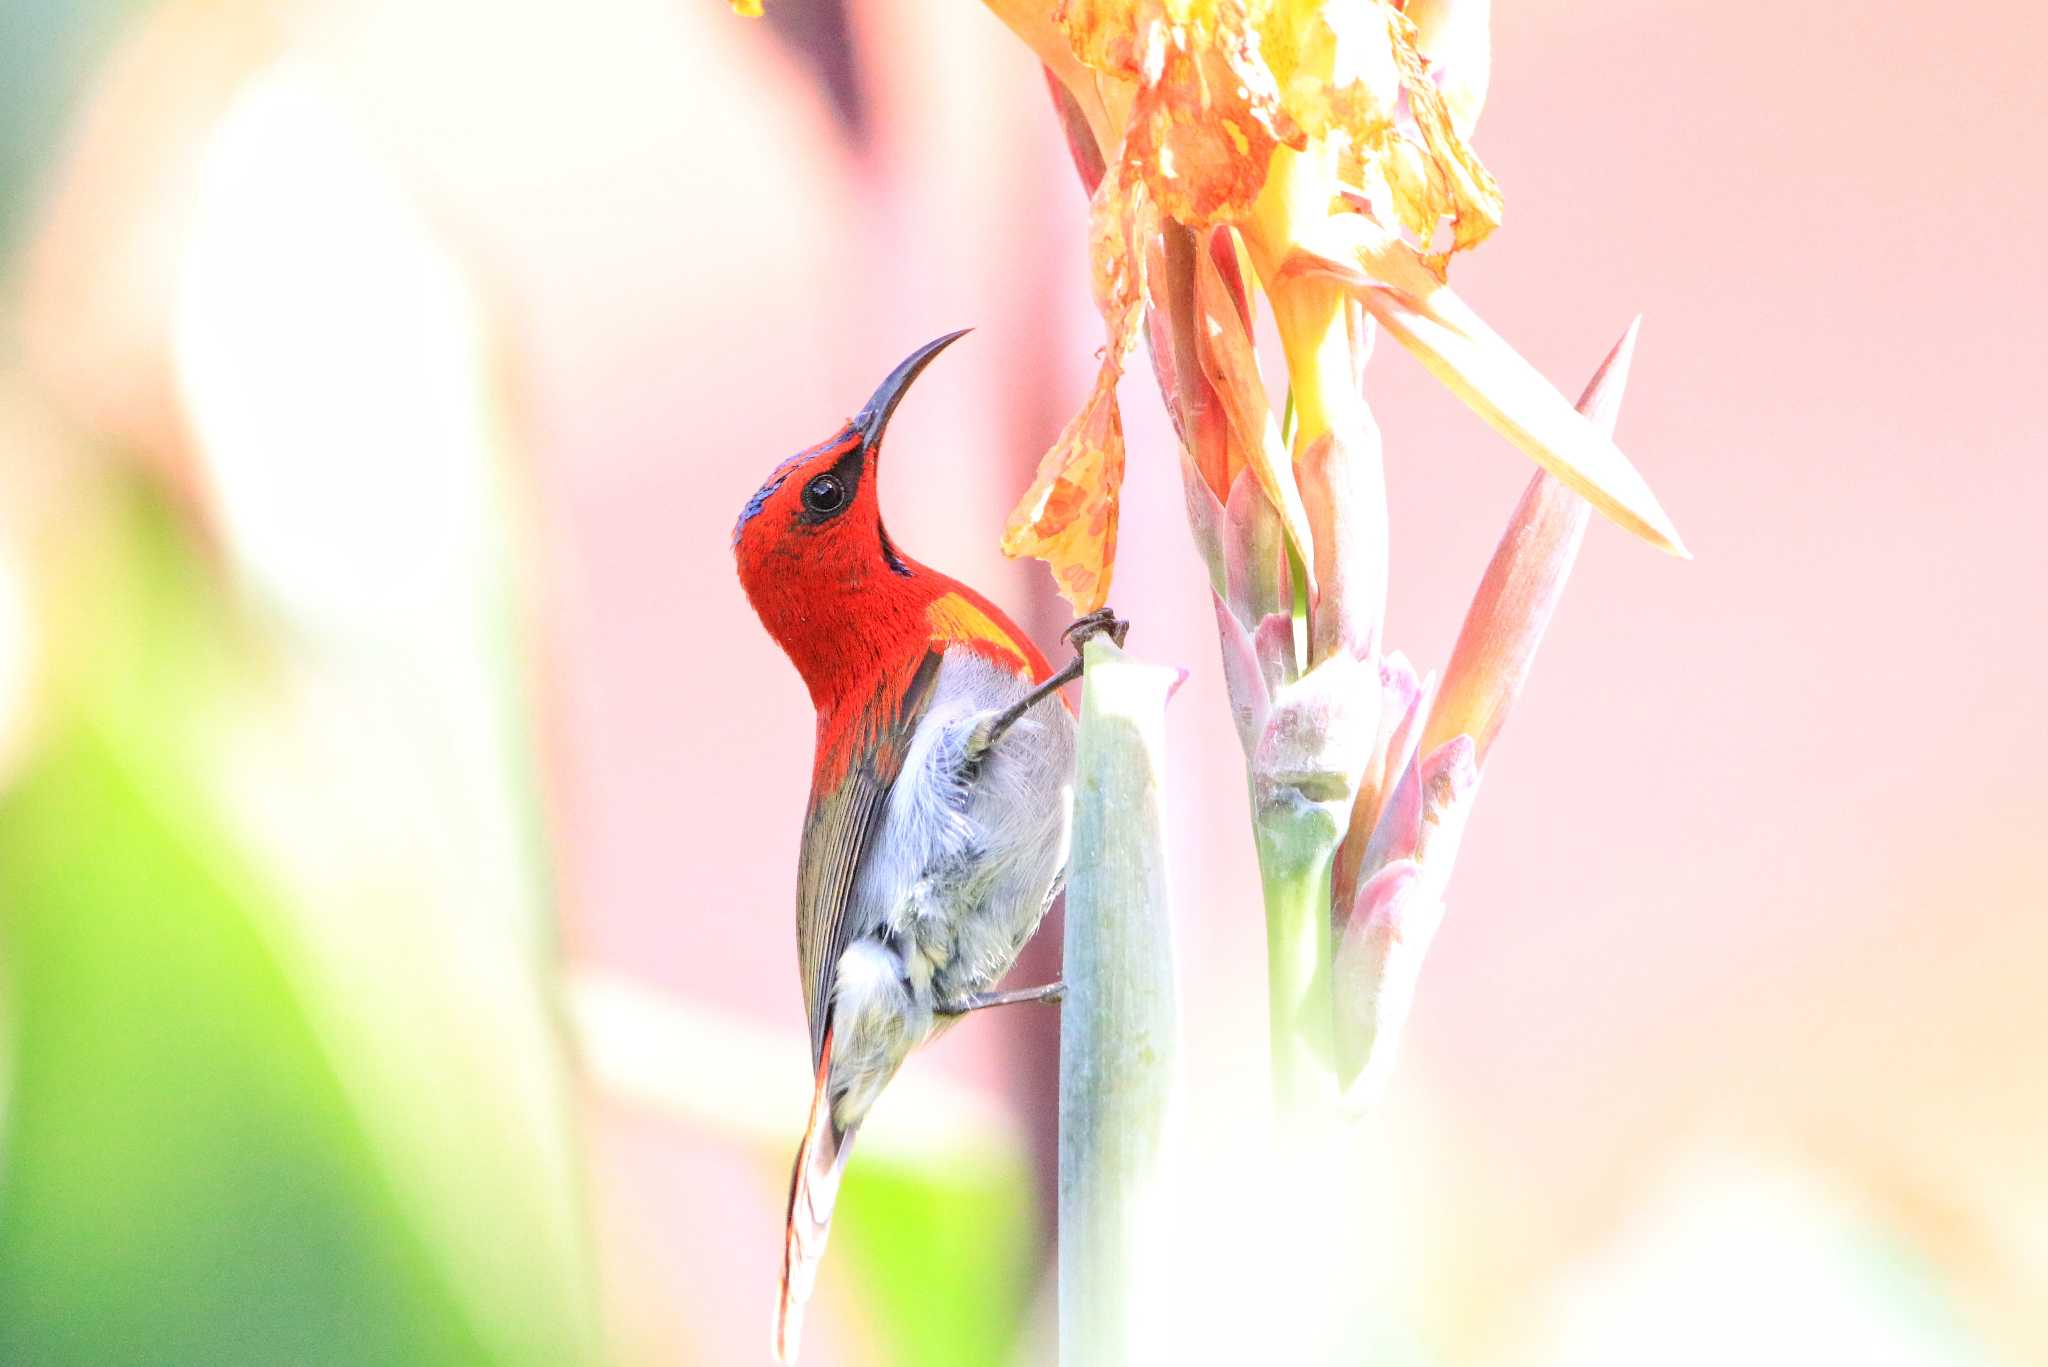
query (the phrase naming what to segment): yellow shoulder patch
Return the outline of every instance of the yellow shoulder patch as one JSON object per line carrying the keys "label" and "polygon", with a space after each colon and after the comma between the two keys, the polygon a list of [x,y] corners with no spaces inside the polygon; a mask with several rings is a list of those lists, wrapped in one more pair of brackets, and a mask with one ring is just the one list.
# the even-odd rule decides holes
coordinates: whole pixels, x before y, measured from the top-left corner
{"label": "yellow shoulder patch", "polygon": [[963,595],[956,592],[946,594],[929,604],[927,611],[933,642],[977,642],[991,646],[1022,661],[1023,656],[1012,636]]}

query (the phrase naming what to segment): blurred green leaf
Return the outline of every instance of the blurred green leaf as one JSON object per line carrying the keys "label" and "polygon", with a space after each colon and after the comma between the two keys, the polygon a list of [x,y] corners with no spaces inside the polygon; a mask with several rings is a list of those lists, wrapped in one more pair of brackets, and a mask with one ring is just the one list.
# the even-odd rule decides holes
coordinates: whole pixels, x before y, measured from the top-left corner
{"label": "blurred green leaf", "polygon": [[[236,650],[217,577],[154,498],[119,496],[108,528],[84,528],[59,633],[58,718],[0,806],[0,944],[12,1085],[0,1140],[0,1363],[55,1367],[65,1364],[454,1364],[567,1360],[539,1345],[514,1357],[497,1347],[449,1279],[445,1252],[424,1238],[418,1211],[393,1188],[390,1162],[352,1106],[278,937],[277,896],[229,838],[189,758]],[[529,1237],[517,1218],[499,1215],[507,1241]]]}
{"label": "blurred green leaf", "polygon": [[853,1275],[847,1279],[864,1299],[885,1350],[880,1360],[901,1367],[954,1367],[1011,1360],[1039,1269],[1040,1242],[1031,1174],[1020,1164],[973,1158],[937,1165],[862,1160],[857,1151],[840,1194],[832,1250]]}
{"label": "blurred green leaf", "polygon": [[56,744],[0,809],[0,887],[15,1029],[15,1069],[0,1200],[0,1361],[23,1364],[448,1363],[481,1361],[479,1346],[395,1204],[274,959],[243,913],[250,890],[217,840],[99,735],[81,727]]}

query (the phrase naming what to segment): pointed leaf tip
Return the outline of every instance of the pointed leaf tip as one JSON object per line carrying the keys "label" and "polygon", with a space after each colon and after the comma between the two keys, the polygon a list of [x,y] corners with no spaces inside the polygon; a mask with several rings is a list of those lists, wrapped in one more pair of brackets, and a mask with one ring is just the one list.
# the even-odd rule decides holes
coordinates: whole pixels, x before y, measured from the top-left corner
{"label": "pointed leaf tip", "polygon": [[1674,526],[1645,481],[1614,442],[1575,411],[1552,384],[1429,270],[1413,248],[1356,213],[1334,215],[1321,226],[1312,243],[1296,247],[1279,271],[1280,279],[1303,274],[1323,276],[1344,284],[1406,349],[1494,428],[1616,524],[1675,556],[1691,558]]}
{"label": "pointed leaf tip", "polygon": [[1642,319],[1639,313],[1613,346],[1585,387],[1576,406],[1605,435],[1612,437],[1617,424],[1621,403],[1629,378]]}
{"label": "pointed leaf tip", "polygon": [[[1523,493],[1475,594],[1445,672],[1443,687],[1431,711],[1423,743],[1426,752],[1461,735],[1470,736],[1481,764],[1519,694],[1569,578],[1592,510],[1587,502],[1549,471],[1539,471]],[[1577,407],[1595,433],[1610,438],[1621,407],[1641,319],[1636,320],[1614,345],[1585,387]]]}

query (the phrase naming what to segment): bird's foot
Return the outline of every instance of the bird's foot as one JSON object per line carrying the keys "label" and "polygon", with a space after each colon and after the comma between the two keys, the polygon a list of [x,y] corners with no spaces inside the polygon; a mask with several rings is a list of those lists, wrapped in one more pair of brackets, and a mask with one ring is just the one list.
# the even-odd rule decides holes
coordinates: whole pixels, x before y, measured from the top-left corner
{"label": "bird's foot", "polygon": [[1075,656],[1066,665],[1035,687],[1023,698],[1002,712],[986,719],[978,726],[968,742],[968,757],[970,765],[977,765],[1005,731],[1030,709],[1066,685],[1082,677],[1084,666],[1082,647],[1095,636],[1106,635],[1121,648],[1129,629],[1129,623],[1116,617],[1112,610],[1106,608],[1078,619],[1062,632],[1062,638],[1075,646]]}
{"label": "bird's foot", "polygon": [[1066,990],[1063,980],[1037,987],[1000,992],[970,994],[963,997],[938,1003],[933,1008],[936,1014],[951,1016],[964,1015],[974,1011],[992,1007],[1035,1002],[1051,1005],[1063,1001]]}
{"label": "bird's foot", "polygon": [[1128,621],[1118,618],[1112,609],[1106,607],[1077,619],[1062,632],[1062,639],[1072,644],[1078,653],[1087,641],[1099,635],[1107,635],[1120,649],[1123,645],[1130,626]]}

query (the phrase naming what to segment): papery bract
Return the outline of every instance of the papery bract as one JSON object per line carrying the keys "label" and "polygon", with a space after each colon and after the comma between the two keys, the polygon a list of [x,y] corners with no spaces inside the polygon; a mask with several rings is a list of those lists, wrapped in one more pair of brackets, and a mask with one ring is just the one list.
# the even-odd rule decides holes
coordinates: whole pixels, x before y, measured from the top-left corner
{"label": "papery bract", "polygon": [[1270,711],[1270,688],[1252,639],[1222,597],[1212,593],[1225,682],[1234,722],[1243,750],[1249,757],[1263,731]]}
{"label": "papery bract", "polygon": [[1421,679],[1404,655],[1396,650],[1379,658],[1380,681],[1379,728],[1371,759],[1362,773],[1347,832],[1337,853],[1332,876],[1332,912],[1339,925],[1350,915],[1371,840],[1395,786],[1413,762],[1423,722],[1427,717],[1435,678]]}
{"label": "papery bract", "polygon": [[1381,821],[1388,839],[1375,841],[1356,900],[1335,933],[1333,964],[1339,1078],[1353,1107],[1376,1098],[1392,1068],[1425,958],[1444,914],[1443,894],[1480,781],[1471,738],[1459,736],[1410,767]]}
{"label": "papery bract", "polygon": [[1290,605],[1283,601],[1284,569],[1283,531],[1278,514],[1265,497],[1250,469],[1239,473],[1225,508],[1225,558],[1228,604],[1242,622],[1254,625],[1268,614],[1282,612]]}
{"label": "papery bract", "polygon": [[1326,433],[1311,445],[1299,464],[1300,487],[1312,531],[1314,575],[1310,625],[1313,658],[1318,660],[1337,650],[1367,656],[1377,653],[1386,592],[1388,527],[1380,471],[1379,431],[1367,411],[1349,434]]}

